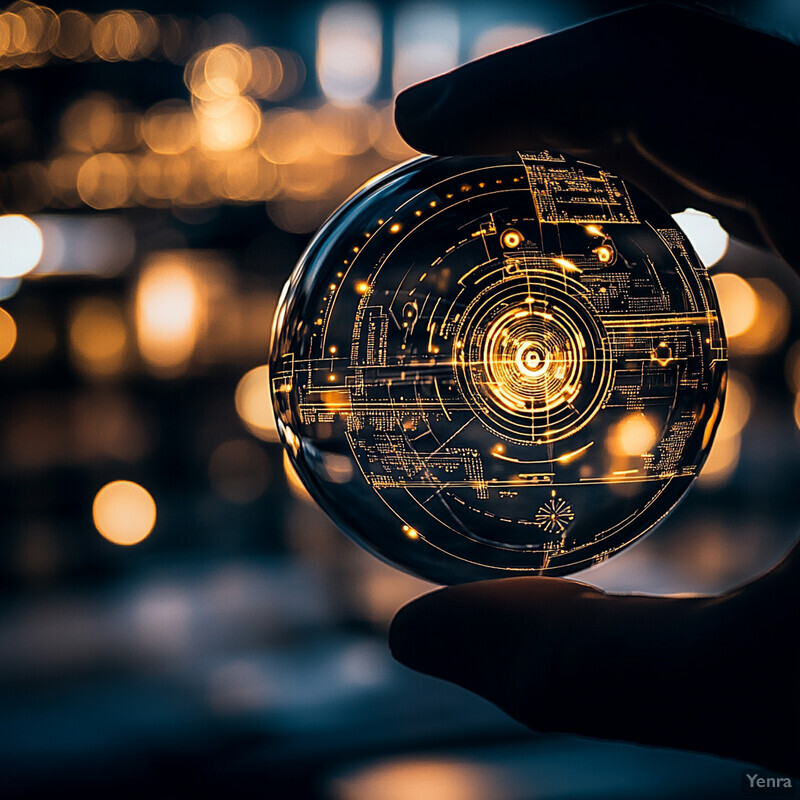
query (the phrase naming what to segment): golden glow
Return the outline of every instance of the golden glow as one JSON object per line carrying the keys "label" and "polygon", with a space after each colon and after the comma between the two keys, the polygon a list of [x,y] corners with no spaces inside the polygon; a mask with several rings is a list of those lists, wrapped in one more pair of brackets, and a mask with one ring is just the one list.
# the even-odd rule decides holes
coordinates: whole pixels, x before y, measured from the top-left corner
{"label": "golden glow", "polygon": [[302,200],[318,200],[332,192],[344,174],[343,160],[321,154],[313,158],[283,165],[279,170],[279,181],[283,192],[287,197]]}
{"label": "golden glow", "polygon": [[673,351],[669,344],[663,341],[662,341],[651,351],[650,356],[651,360],[656,362],[663,367],[674,361]]}
{"label": "golden glow", "polygon": [[195,108],[199,130],[200,143],[206,149],[214,152],[239,150],[253,142],[259,131],[261,124],[261,113],[255,102],[247,97],[236,96],[229,98],[198,103]]}
{"label": "golden glow", "polygon": [[[343,223],[336,251],[320,251],[307,263],[301,303],[296,281],[286,290],[276,328],[273,386],[280,431],[303,478],[320,477],[319,459],[304,461],[318,441],[344,455],[394,514],[397,537],[419,537],[418,548],[461,557],[472,545],[448,550],[448,534],[458,525],[467,538],[512,546],[525,541],[529,560],[518,559],[519,570],[554,570],[598,560],[642,533],[645,511],[651,520],[668,511],[694,476],[705,453],[700,444],[720,397],[726,354],[707,273],[682,248],[686,241],[676,226],[643,216],[619,178],[587,165],[574,166],[568,156],[549,153],[520,154],[520,168],[454,165],[454,174],[421,172],[413,197],[392,191],[392,172],[375,183],[394,201],[369,210],[370,184],[351,201],[366,210]],[[646,262],[625,229],[656,224]],[[461,204],[478,198],[483,212],[451,227]],[[411,512],[393,503],[407,492],[419,502]],[[474,548],[475,564],[495,562],[494,554]],[[617,258],[628,261],[631,270],[602,269]],[[321,501],[333,511],[338,500],[327,492]],[[291,188],[280,165],[282,194]],[[355,531],[378,543],[382,534],[360,531]],[[436,247],[414,243],[430,236]],[[273,146],[265,132],[258,146]],[[529,217],[530,195],[538,221]]]}
{"label": "golden glow", "polygon": [[[458,347],[455,365],[460,385],[466,390],[465,398],[476,413],[486,414],[491,421],[491,430],[501,437],[528,444],[533,434],[538,442],[555,441],[575,433],[588,423],[597,412],[610,379],[609,364],[601,359],[595,368],[586,359],[603,343],[591,339],[594,334],[575,319],[568,301],[554,302],[554,293],[563,277],[551,268],[553,285],[534,287],[524,274],[503,277],[506,300],[503,311],[492,315],[491,322],[480,334],[480,346],[471,347],[468,362],[464,347]],[[482,288],[483,304],[469,317],[462,320],[455,332],[455,340],[461,343],[475,340],[472,317],[479,318],[495,305],[494,294]],[[592,370],[591,386],[584,386],[588,369]],[[510,303],[509,288],[515,286],[516,296]],[[573,404],[581,393],[582,398],[577,407]]]}
{"label": "golden glow", "polygon": [[563,268],[565,272],[574,273],[580,273],[581,269],[572,262],[567,259],[561,258],[554,258],[553,261],[559,266]]}
{"label": "golden glow", "polygon": [[257,145],[260,152],[265,159],[276,164],[288,164],[311,160],[317,152],[312,118],[307,112],[285,109],[273,109],[263,114],[263,122]]}
{"label": "golden glow", "polygon": [[33,270],[41,259],[44,247],[42,231],[36,223],[26,216],[17,214],[0,216],[0,278],[13,278],[25,275]]}
{"label": "golden glow", "polygon": [[240,379],[235,391],[235,407],[239,416],[247,428],[252,434],[265,441],[278,441],[278,437],[269,389],[269,375],[267,366],[263,365],[250,370]]}
{"label": "golden glow", "polygon": [[780,287],[767,278],[753,278],[748,282],[755,294],[757,311],[753,323],[731,343],[731,350],[734,354],[751,355],[762,355],[774,352],[783,344],[789,330],[791,311],[788,299]]}
{"label": "golden glow", "polygon": [[251,70],[250,82],[247,87],[247,92],[262,99],[275,99],[288,77],[282,61],[277,51],[268,47],[259,47],[249,51]]}
{"label": "golden glow", "polygon": [[77,177],[77,190],[82,201],[90,207],[101,210],[124,206],[128,204],[134,187],[134,176],[130,159],[122,155],[110,153],[99,153],[86,160],[80,168]]}
{"label": "golden glow", "polygon": [[4,309],[0,307],[0,360],[4,359],[12,352],[17,340],[17,326],[12,316]]}
{"label": "golden glow", "polygon": [[614,452],[630,456],[639,456],[648,452],[657,441],[658,432],[653,424],[642,413],[635,413],[627,416],[617,424],[610,438],[610,450]]}
{"label": "golden glow", "polygon": [[593,446],[594,442],[590,442],[579,449],[564,454],[557,458],[557,461],[561,463],[569,463],[585,453],[589,448]]}
{"label": "golden glow", "polygon": [[142,356],[151,366],[161,370],[175,371],[185,366],[193,353],[203,313],[201,291],[190,264],[182,254],[166,252],[155,255],[143,270],[139,278],[136,294],[136,323],[138,344]]}
{"label": "golden glow", "polygon": [[54,56],[70,60],[83,60],[89,57],[92,50],[92,38],[93,22],[84,12],[69,9],[59,13],[59,29],[57,39],[52,48]]}
{"label": "golden glow", "polygon": [[[498,796],[498,776],[491,770],[481,768],[467,760],[441,758],[435,759],[409,757],[404,759],[387,760],[364,767],[339,779],[336,788],[336,796],[342,800],[430,800],[484,800]],[[418,594],[422,587],[415,587]],[[511,798],[511,793],[502,795]]]}
{"label": "golden glow", "polygon": [[361,105],[343,107],[327,102],[313,113],[315,140],[318,147],[330,154],[340,156],[353,156],[367,151],[375,142],[380,132],[380,121],[376,112],[371,106]]}
{"label": "golden glow", "polygon": [[404,524],[402,527],[402,529],[406,536],[410,539],[419,539],[419,532],[414,528]]}
{"label": "golden glow", "polygon": [[138,484],[130,481],[118,480],[104,486],[97,494],[93,503],[93,517],[95,526],[102,536],[112,543],[120,545],[134,545],[145,539],[152,531],[156,521],[156,504],[148,491]]}
{"label": "golden glow", "polygon": [[77,303],[72,313],[69,328],[69,338],[71,351],[79,367],[92,374],[101,375],[113,374],[119,371],[124,360],[127,341],[127,332],[120,308],[113,300],[106,298],[90,297],[81,300]]}
{"label": "golden glow", "polygon": [[173,100],[165,100],[151,107],[145,114],[141,122],[142,137],[148,146],[153,152],[165,155],[175,155],[185,152],[195,144],[198,136],[196,120],[189,105],[183,101]]}
{"label": "golden glow", "polygon": [[750,284],[743,278],[732,273],[720,273],[711,277],[718,299],[723,322],[726,334],[729,340],[740,336],[748,330],[755,321],[758,310],[758,300],[756,294]]}
{"label": "golden glow", "polygon": [[717,436],[713,442],[706,461],[698,477],[698,485],[707,488],[715,488],[726,484],[733,474],[739,461],[741,445],[741,438],[738,434],[730,437],[723,437]]}
{"label": "golden glow", "polygon": [[512,229],[508,229],[501,235],[501,242],[503,247],[507,249],[515,249],[522,243],[523,238],[519,231]]}
{"label": "golden glow", "polygon": [[795,341],[788,350],[785,361],[785,375],[787,384],[790,390],[795,394],[800,393],[800,341]]}
{"label": "golden glow", "polygon": [[609,263],[612,259],[613,255],[613,251],[608,245],[604,245],[595,249],[594,253],[595,252],[600,263]]}
{"label": "golden glow", "polygon": [[283,455],[283,464],[285,476],[291,493],[295,498],[301,500],[315,506],[315,502],[299,477],[289,457],[288,451],[284,450]]}
{"label": "golden glow", "polygon": [[61,134],[67,147],[72,151],[86,153],[93,153],[112,146],[121,135],[122,119],[117,101],[109,95],[97,92],[88,95],[72,103],[65,111],[60,122]]}
{"label": "golden glow", "polygon": [[243,93],[249,84],[252,77],[252,63],[250,54],[240,46],[235,44],[222,44],[208,51],[203,59],[199,59],[197,63],[202,64],[203,74],[203,88],[206,92],[206,97],[198,93],[203,90],[198,86],[196,91],[192,86],[193,93],[201,99],[210,99],[214,96],[225,98],[230,97]]}
{"label": "golden glow", "polygon": [[741,433],[749,419],[753,401],[753,390],[747,378],[742,374],[732,371],[728,375],[725,402],[720,422],[707,459],[698,478],[698,484],[706,488],[716,488],[725,485],[731,478],[739,462],[741,447]]}
{"label": "golden glow", "polygon": [[147,198],[178,201],[188,189],[191,181],[193,168],[191,159],[183,156],[171,155],[160,155],[152,153],[139,158],[137,165],[137,181],[140,192]]}
{"label": "golden glow", "polygon": [[379,154],[390,161],[401,161],[415,156],[419,153],[406,143],[397,130],[394,119],[393,103],[388,103],[379,110],[377,128],[378,133],[374,145]]}
{"label": "golden glow", "polygon": [[743,430],[750,417],[753,400],[753,390],[747,378],[738,372],[731,371],[728,375],[725,401],[722,416],[716,436],[720,438],[729,438],[738,434]]}
{"label": "golden glow", "polygon": [[153,51],[158,41],[158,28],[154,19],[144,12],[138,11],[114,10],[103,15],[96,21],[91,37],[92,45],[97,56],[105,61],[131,61],[146,57]]}

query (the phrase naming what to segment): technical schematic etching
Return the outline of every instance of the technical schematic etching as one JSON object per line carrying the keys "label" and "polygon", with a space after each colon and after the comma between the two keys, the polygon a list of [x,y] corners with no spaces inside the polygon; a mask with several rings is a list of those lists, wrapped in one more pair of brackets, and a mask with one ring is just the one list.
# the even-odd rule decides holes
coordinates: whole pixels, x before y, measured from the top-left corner
{"label": "technical schematic etching", "polygon": [[[702,466],[720,416],[726,373],[725,342],[712,285],[683,233],[663,210],[617,175],[559,153],[543,152],[479,158],[420,158],[375,179],[343,206],[316,236],[286,287],[276,318],[270,369],[277,424],[298,474],[321,505],[346,532],[381,557],[431,580],[451,582],[508,574],[561,574],[585,568],[630,544],[670,512]],[[347,481],[325,470],[329,453],[350,459],[353,469]]]}

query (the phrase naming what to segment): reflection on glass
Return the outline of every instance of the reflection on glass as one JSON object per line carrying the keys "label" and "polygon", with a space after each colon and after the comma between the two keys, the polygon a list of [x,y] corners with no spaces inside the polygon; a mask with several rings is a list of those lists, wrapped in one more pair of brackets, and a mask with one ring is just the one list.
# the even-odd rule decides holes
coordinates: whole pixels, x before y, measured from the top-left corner
{"label": "reflection on glass", "polygon": [[[290,280],[277,313],[270,372],[278,429],[301,479],[331,517],[357,540],[387,560],[429,579],[452,582],[513,573],[571,573],[606,558],[648,531],[672,509],[700,470],[719,422],[726,374],[726,351],[716,299],[706,270],[673,220],[647,198],[610,172],[556,153],[542,152],[483,158],[422,158],[380,176],[347,202],[317,235]],[[331,455],[352,460],[352,479],[334,480],[326,466]]]}

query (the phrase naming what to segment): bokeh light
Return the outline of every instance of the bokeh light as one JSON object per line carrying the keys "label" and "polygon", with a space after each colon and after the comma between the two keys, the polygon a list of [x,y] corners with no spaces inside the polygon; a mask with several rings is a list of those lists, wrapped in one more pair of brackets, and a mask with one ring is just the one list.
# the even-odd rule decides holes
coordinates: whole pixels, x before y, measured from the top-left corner
{"label": "bokeh light", "polygon": [[127,205],[131,197],[134,185],[133,169],[130,159],[123,155],[114,153],[98,153],[88,158],[79,169],[77,177],[77,187],[80,198],[86,205],[99,210],[109,209]]}
{"label": "bokeh light", "polygon": [[262,440],[277,442],[278,437],[269,387],[269,375],[267,366],[263,365],[249,370],[238,382],[235,392],[235,405],[237,413],[249,431]]}
{"label": "bokeh light", "polygon": [[84,153],[98,152],[112,145],[120,132],[120,109],[117,100],[108,94],[96,92],[81,98],[71,104],[61,117],[61,134],[67,147],[72,151]]}
{"label": "bokeh light", "polygon": [[758,299],[751,285],[741,276],[731,273],[719,273],[711,277],[719,303],[726,335],[729,340],[740,336],[748,330],[755,322],[758,311]]}
{"label": "bokeh light", "polygon": [[97,494],[93,503],[93,515],[94,523],[99,533],[110,542],[120,545],[134,545],[145,539],[153,530],[156,520],[156,504],[149,492],[139,484],[125,480],[118,480],[105,485]]}
{"label": "bokeh light", "polygon": [[716,218],[709,214],[692,208],[687,208],[682,212],[671,215],[687,236],[695,250],[706,267],[710,267],[719,261],[727,251],[729,240],[729,236]]}
{"label": "bokeh light", "polygon": [[380,17],[374,5],[363,2],[343,2],[328,6],[319,18],[317,41],[317,70],[320,87],[326,96],[332,101],[344,104],[362,103],[374,92],[379,80],[382,50],[382,34]]}
{"label": "bokeh light", "polygon": [[800,430],[800,395],[799,393],[795,399],[793,408],[795,424]]}
{"label": "bokeh light", "polygon": [[394,60],[392,80],[395,94],[411,85],[453,69],[458,63],[460,29],[457,11],[454,5],[428,2],[417,2],[402,6],[398,12],[394,29]]}
{"label": "bokeh light", "polygon": [[165,252],[151,258],[139,277],[136,295],[136,326],[139,349],[144,360],[158,370],[173,372],[181,370],[188,362],[194,350],[203,313],[201,288],[185,256],[179,253]]}
{"label": "bokeh light", "polygon": [[121,369],[125,356],[127,341],[127,332],[121,309],[113,299],[104,297],[88,297],[78,301],[72,313],[69,328],[69,340],[73,358],[81,370],[91,375],[113,375]]}
{"label": "bokeh light", "polygon": [[315,502],[298,475],[296,470],[289,457],[288,452],[284,451],[283,456],[283,464],[284,472],[291,494],[297,499],[315,506]]}
{"label": "bokeh light", "polygon": [[483,800],[497,793],[497,779],[488,770],[464,760],[442,758],[438,759],[413,758],[386,760],[372,765],[362,766],[336,781],[336,797],[345,800],[408,800],[412,798],[435,798],[439,800]]}
{"label": "bokeh light", "polygon": [[156,104],[147,111],[142,119],[142,136],[148,147],[156,153],[167,155],[176,155],[184,152],[194,145],[197,139],[197,126],[191,107],[185,101],[175,100],[166,100]]}
{"label": "bokeh light", "polygon": [[25,275],[33,270],[39,262],[42,256],[44,245],[41,229],[35,222],[26,216],[17,214],[0,216],[0,278],[13,278]]}
{"label": "bokeh light", "polygon": [[789,302],[783,290],[769,278],[750,278],[749,283],[756,300],[756,314],[752,324],[732,340],[730,348],[732,355],[762,355],[774,352],[783,345],[789,330],[791,314]]}
{"label": "bokeh light", "polygon": [[784,369],[787,385],[791,392],[796,394],[800,392],[800,341],[795,341],[788,350],[785,358]]}
{"label": "bokeh light", "polygon": [[658,432],[652,422],[642,414],[634,413],[626,416],[611,431],[609,443],[609,449],[614,453],[630,456],[639,456],[645,454],[655,443],[658,437]]}
{"label": "bokeh light", "polygon": [[[321,3],[234,7],[152,4],[140,9],[110,4],[46,5],[17,0],[0,10],[0,137],[3,147],[0,217],[0,369],[5,377],[0,436],[4,461],[2,582],[7,596],[0,624],[0,717],[8,732],[3,795],[53,796],[91,787],[90,794],[116,792],[122,772],[138,785],[167,785],[198,764],[213,795],[218,775],[229,793],[246,793],[253,776],[227,744],[244,736],[258,750],[264,737],[288,758],[253,765],[275,792],[356,800],[525,798],[554,785],[566,795],[580,794],[584,772],[603,762],[589,789],[626,789],[642,798],[650,772],[625,750],[618,770],[605,747],[596,756],[580,743],[536,740],[544,765],[510,722],[472,698],[392,667],[384,636],[397,609],[434,586],[395,569],[340,537],[301,483],[278,443],[266,365],[273,312],[281,284],[312,234],[347,196],[374,175],[419,154],[400,137],[394,122],[393,92],[411,82],[578,21],[577,0],[564,4],[461,4],[451,0],[325,0]],[[775,547],[790,541],[793,530],[792,479],[800,433],[800,295],[767,253],[734,241],[714,269],[736,274],[730,378],[717,439],[695,490],[677,516],[644,543],[611,563],[623,592],[720,591],[766,566]],[[616,413],[612,439],[596,436],[608,472],[642,467],[652,408],[636,405]],[[315,473],[332,491],[356,489],[363,477],[345,448],[317,453]],[[373,757],[359,745],[391,731],[402,739],[390,755]],[[370,290],[362,277],[343,267],[348,296],[355,304]],[[342,407],[341,386],[319,395],[322,415]],[[695,221],[721,246],[712,218],[688,210],[687,231]],[[590,114],[604,114],[604,100],[588,86]],[[394,533],[420,547],[423,525]],[[408,700],[403,726],[396,726],[396,697]],[[574,755],[584,765],[571,778],[562,767]],[[336,358],[348,352],[346,337],[334,341]],[[349,756],[331,760],[330,743]],[[349,377],[337,362],[326,374]],[[491,745],[482,756],[467,740]],[[334,426],[319,422],[320,442]]]}
{"label": "bokeh light", "polygon": [[17,340],[17,326],[12,316],[4,309],[0,307],[0,360],[5,359],[13,350]]}
{"label": "bokeh light", "polygon": [[725,401],[721,419],[707,459],[698,478],[698,485],[707,489],[715,489],[726,485],[733,475],[740,459],[742,438],[741,434],[749,419],[753,408],[755,393],[753,386],[744,374],[733,370],[728,373]]}

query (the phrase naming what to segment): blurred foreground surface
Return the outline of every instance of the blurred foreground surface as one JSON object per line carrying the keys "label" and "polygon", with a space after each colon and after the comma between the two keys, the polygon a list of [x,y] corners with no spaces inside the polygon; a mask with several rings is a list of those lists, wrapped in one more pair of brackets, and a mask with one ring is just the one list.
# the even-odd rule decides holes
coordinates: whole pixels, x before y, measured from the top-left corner
{"label": "blurred foreground surface", "polygon": [[[694,755],[530,733],[467,693],[394,665],[384,644],[387,625],[397,607],[430,587],[380,564],[337,533],[288,474],[269,411],[265,363],[276,296],[309,236],[331,210],[372,174],[414,155],[395,133],[390,110],[393,92],[461,62],[617,7],[614,3],[519,4],[510,0],[487,8],[440,3],[315,3],[286,8],[174,4],[120,12],[96,3],[76,11],[17,2],[0,15],[0,430],[3,536],[0,542],[0,770],[3,796],[47,796],[77,789],[173,796],[199,792],[339,800],[738,797],[742,765]],[[705,472],[683,505],[655,534],[609,562],[578,576],[610,590],[667,593],[723,591],[773,565],[797,538],[800,400],[800,287],[793,272],[776,258],[722,237],[710,222],[694,217],[682,221],[714,275],[730,340],[731,380],[723,423]],[[717,3],[769,29],[798,33],[797,11],[784,4]]]}

